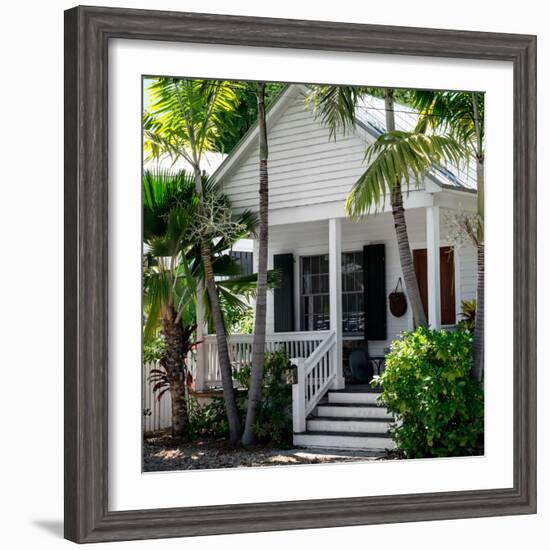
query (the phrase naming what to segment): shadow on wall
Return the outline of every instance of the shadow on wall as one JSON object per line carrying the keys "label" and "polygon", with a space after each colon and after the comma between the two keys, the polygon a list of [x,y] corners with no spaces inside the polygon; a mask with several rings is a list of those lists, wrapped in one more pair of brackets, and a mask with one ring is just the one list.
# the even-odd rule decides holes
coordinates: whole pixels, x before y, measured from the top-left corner
{"label": "shadow on wall", "polygon": [[55,536],[55,538],[63,538],[64,534],[64,525],[62,520],[33,520],[33,525],[34,525],[51,535]]}

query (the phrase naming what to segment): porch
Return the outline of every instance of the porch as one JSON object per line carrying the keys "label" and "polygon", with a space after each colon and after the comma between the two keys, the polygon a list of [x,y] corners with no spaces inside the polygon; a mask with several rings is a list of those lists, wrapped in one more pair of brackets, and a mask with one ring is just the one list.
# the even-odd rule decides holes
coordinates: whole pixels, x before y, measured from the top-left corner
{"label": "porch", "polygon": [[[318,413],[342,414],[343,410],[359,415],[347,417],[345,426],[358,433],[372,435],[390,420],[387,415],[381,415],[385,424],[380,424],[379,411],[375,410],[375,395],[359,395],[343,396],[337,395],[353,382],[347,363],[350,351],[355,348],[367,349],[369,357],[375,362],[373,374],[378,374],[383,366],[383,358],[391,341],[413,325],[410,307],[404,317],[394,317],[389,310],[387,296],[394,289],[401,272],[391,213],[383,212],[359,224],[340,217],[296,223],[276,218],[270,229],[269,268],[282,270],[283,286],[268,294],[267,331],[266,351],[285,349],[297,369],[293,387],[293,425],[295,434],[305,434],[311,427],[344,426],[331,416],[323,417]],[[442,326],[442,315],[446,324],[455,324],[462,299],[471,297],[475,286],[475,252],[466,250],[454,255],[450,264],[451,273],[442,278],[442,247],[449,244],[443,237],[447,230],[438,204],[407,209],[407,221],[412,249],[424,253],[424,266],[426,308],[430,326],[437,328]],[[221,386],[215,335],[204,335],[198,348],[193,369],[195,391],[204,392]],[[253,335],[232,334],[228,342],[232,363],[236,369],[251,362]],[[341,410],[324,408],[328,401],[333,405],[346,403],[357,406]]]}

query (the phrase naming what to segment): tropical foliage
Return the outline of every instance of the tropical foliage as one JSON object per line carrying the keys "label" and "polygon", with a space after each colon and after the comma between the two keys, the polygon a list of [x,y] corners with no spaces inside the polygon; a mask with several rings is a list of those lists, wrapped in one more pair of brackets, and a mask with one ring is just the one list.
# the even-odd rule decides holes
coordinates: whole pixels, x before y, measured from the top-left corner
{"label": "tropical foliage", "polygon": [[261,386],[261,395],[257,415],[254,424],[254,433],[260,441],[271,442],[278,444],[291,445],[293,432],[292,425],[292,390],[289,380],[290,366],[288,355],[285,351],[280,351],[266,354],[263,372],[263,382]]}
{"label": "tropical foliage", "polygon": [[477,305],[474,332],[474,359],[472,374],[481,384],[483,378],[484,360],[484,306],[485,282],[484,257],[484,94],[476,92],[415,91],[409,98],[410,104],[420,111],[419,129],[430,128],[434,131],[445,132],[461,144],[469,156],[474,156],[476,163],[477,217],[477,223],[471,223],[466,217],[463,229],[477,249],[477,266],[478,276],[476,298]]}
{"label": "tropical foliage", "polygon": [[[292,397],[291,386],[289,382],[291,369],[288,355],[285,349],[265,354],[260,397],[258,401],[258,408],[253,427],[255,438],[260,441],[287,445],[292,443]],[[235,370],[234,375],[235,380],[247,390],[248,396],[250,391],[252,369],[250,364],[246,364]]]}
{"label": "tropical foliage", "polygon": [[[236,98],[236,105],[234,109],[220,113],[219,133],[214,142],[215,149],[222,152],[230,153],[238,142],[258,120],[257,83],[253,82],[241,82],[234,86],[234,91]],[[283,83],[265,83],[265,90],[264,95],[266,108],[281,92],[285,86]]]}
{"label": "tropical foliage", "polygon": [[[288,382],[289,362],[285,351],[265,354],[265,364],[260,405],[254,427],[255,434],[259,442],[280,445],[292,445],[292,400],[291,387]],[[189,429],[190,436],[195,438],[204,437],[216,437],[224,438],[229,435],[229,427],[222,398],[215,397],[209,403],[200,405],[195,398],[190,398]],[[241,421],[245,421],[247,396],[250,385],[251,365],[247,363],[234,371],[234,379],[243,389],[237,392],[237,404]]]}
{"label": "tropical foliage", "polygon": [[469,331],[458,330],[454,332],[442,330],[430,330],[420,326],[413,332],[404,333],[402,339],[393,341],[390,352],[386,357],[386,369],[374,382],[383,389],[379,400],[396,418],[398,422],[391,430],[391,435],[401,453],[408,458],[462,456],[483,454],[483,392],[475,380],[470,376],[472,357],[471,351],[472,336]]}
{"label": "tropical foliage", "polygon": [[[199,248],[195,236],[197,214],[203,203],[196,194],[194,178],[185,172],[177,174],[146,172],[143,178],[143,218],[144,260],[143,264],[144,308],[144,341],[146,345],[159,344],[159,333],[162,337],[161,373],[156,373],[155,389],[160,392],[169,388],[172,395],[173,434],[177,436],[185,435],[187,427],[186,383],[187,377],[185,360],[194,342],[192,337],[196,327],[196,300],[198,283],[204,276]],[[240,229],[231,233],[211,234],[210,250],[212,254],[212,264],[216,274],[227,276],[217,282],[219,296],[226,309],[245,312],[248,306],[241,296],[255,290],[255,277],[234,277],[240,273],[238,265],[227,252],[235,241],[255,230],[256,218],[248,211],[233,219],[233,226]],[[230,206],[228,201],[207,178],[203,178],[203,192],[208,204],[217,204],[216,211],[225,217]],[[213,308],[207,307],[207,314]]]}
{"label": "tropical foliage", "polygon": [[211,239],[216,230],[216,204],[204,199],[201,162],[205,153],[216,149],[216,140],[219,136],[223,113],[231,112],[236,106],[235,83],[216,80],[193,80],[169,78],[157,78],[148,88],[150,104],[144,115],[145,152],[149,157],[158,158],[168,156],[175,162],[181,157],[190,165],[200,206],[195,217],[195,238],[199,249],[204,277],[200,282],[197,289],[196,333],[199,340],[202,336],[204,321],[203,294],[203,283],[207,290],[213,322],[215,327],[224,398],[230,430],[230,440],[235,444],[241,437],[241,427],[231,375],[231,367],[225,325],[212,262]]}
{"label": "tropical foliage", "polygon": [[374,208],[385,205],[387,196],[393,189],[397,185],[404,182],[406,190],[409,191],[411,184],[418,185],[434,164],[449,161],[456,165],[460,164],[464,154],[464,149],[457,141],[447,136],[429,135],[418,132],[407,132],[395,130],[386,132],[376,139],[374,143],[367,148],[364,158],[364,162],[368,167],[357,181],[346,201],[346,210],[351,217],[359,217]]}
{"label": "tropical foliage", "polygon": [[461,305],[461,314],[460,312],[461,319],[459,324],[462,328],[466,330],[473,331],[475,326],[475,322],[477,305],[475,298],[474,300],[462,300]]}

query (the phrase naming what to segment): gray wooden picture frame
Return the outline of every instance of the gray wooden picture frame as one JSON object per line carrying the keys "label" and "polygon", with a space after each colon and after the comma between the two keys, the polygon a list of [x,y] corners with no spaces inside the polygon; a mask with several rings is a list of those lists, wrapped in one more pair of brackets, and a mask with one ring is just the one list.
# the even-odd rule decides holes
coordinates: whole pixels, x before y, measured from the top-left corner
{"label": "gray wooden picture frame", "polygon": [[[236,533],[536,513],[536,36],[229,16],[79,6],[65,12],[65,448],[65,537],[76,542],[87,542]],[[126,511],[108,511],[108,409],[107,405],[108,353],[108,106],[108,43],[113,38],[254,46],[512,61],[514,77],[514,423],[514,488],[335,499]]]}

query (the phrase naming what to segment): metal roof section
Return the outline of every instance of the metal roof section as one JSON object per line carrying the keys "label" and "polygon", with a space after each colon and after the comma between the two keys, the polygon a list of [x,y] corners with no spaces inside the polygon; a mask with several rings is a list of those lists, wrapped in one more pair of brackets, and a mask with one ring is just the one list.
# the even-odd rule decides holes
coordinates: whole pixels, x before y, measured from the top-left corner
{"label": "metal roof section", "polygon": [[[469,162],[465,161],[462,166],[457,167],[449,163],[434,165],[430,173],[440,181],[444,186],[448,186],[476,190],[477,186],[475,160],[471,158]],[[369,95],[363,98],[356,111],[357,122],[369,131],[377,136],[385,132],[385,108],[384,99]],[[413,131],[419,119],[419,113],[410,107],[399,103],[395,103],[395,117],[396,129],[402,131]]]}

